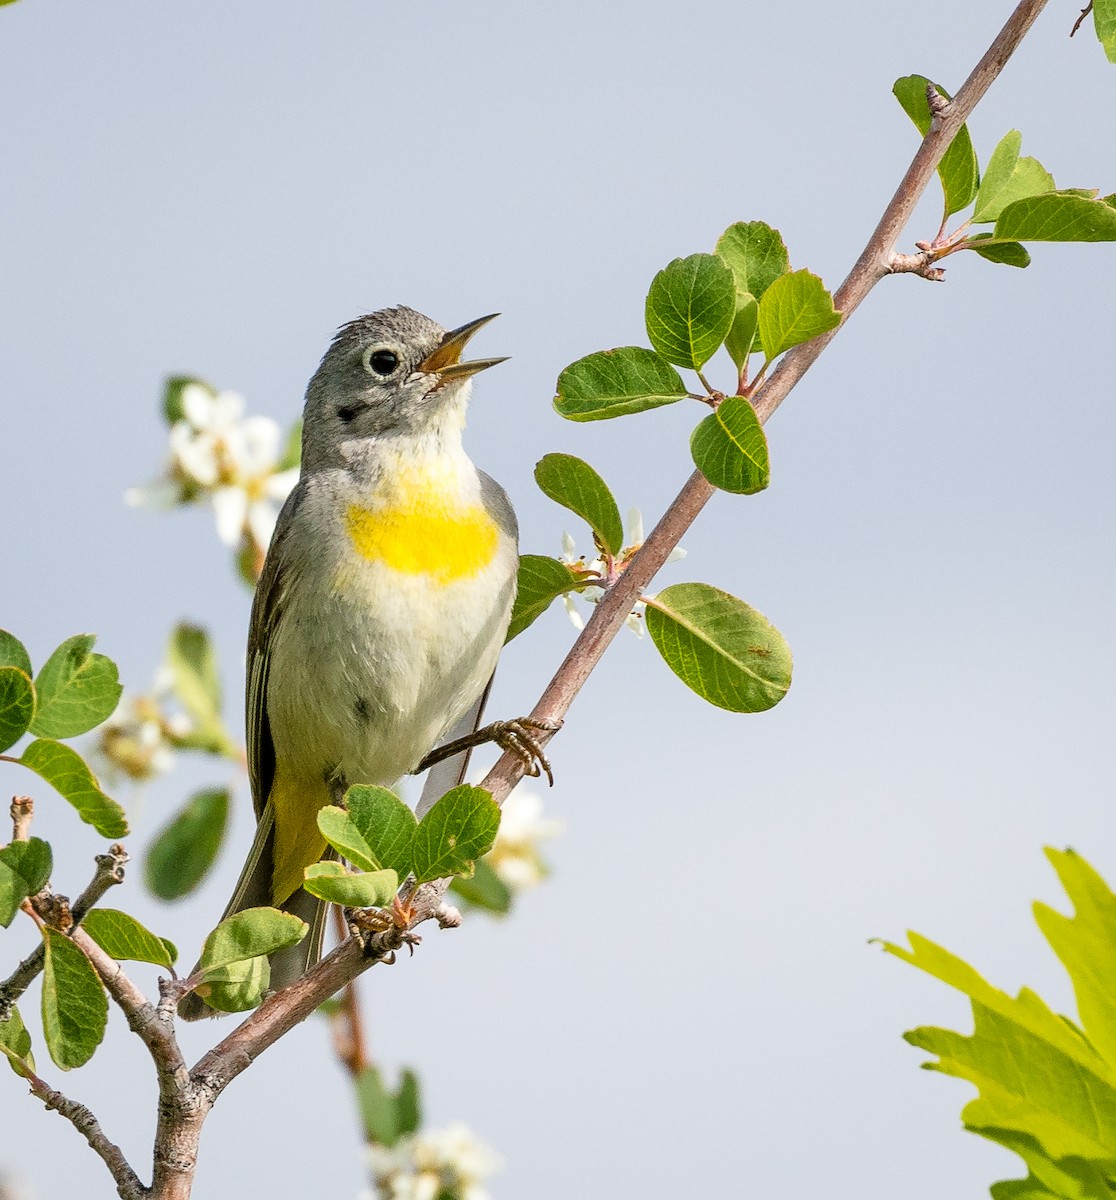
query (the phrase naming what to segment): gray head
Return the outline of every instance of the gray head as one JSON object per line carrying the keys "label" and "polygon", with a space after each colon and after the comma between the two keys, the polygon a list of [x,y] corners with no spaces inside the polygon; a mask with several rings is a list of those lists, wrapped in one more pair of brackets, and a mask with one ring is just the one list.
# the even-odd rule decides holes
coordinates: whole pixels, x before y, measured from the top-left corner
{"label": "gray head", "polygon": [[497,314],[481,318],[449,332],[424,315],[402,305],[359,317],[339,329],[307,389],[303,433],[303,468],[313,470],[343,463],[343,447],[362,440],[405,435],[437,435],[443,428],[460,430],[471,376],[506,359],[459,361],[468,339]]}

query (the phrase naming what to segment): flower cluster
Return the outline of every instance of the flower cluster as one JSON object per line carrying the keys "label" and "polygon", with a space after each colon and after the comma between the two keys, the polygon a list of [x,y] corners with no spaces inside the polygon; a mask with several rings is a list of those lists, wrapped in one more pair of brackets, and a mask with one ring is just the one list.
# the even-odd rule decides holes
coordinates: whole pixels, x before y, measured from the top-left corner
{"label": "flower cluster", "polygon": [[175,752],[194,730],[194,721],[187,714],[168,712],[168,706],[175,694],[173,673],[167,667],[157,673],[151,692],[134,696],[125,694],[113,715],[99,728],[97,755],[110,776],[143,782],[165,773],[173,766]]}
{"label": "flower cluster", "polygon": [[390,1147],[373,1143],[368,1149],[375,1191],[369,1195],[369,1200],[490,1200],[485,1182],[501,1165],[500,1159],[462,1124],[456,1123],[443,1130],[407,1135]]}
{"label": "flower cluster", "polygon": [[[576,556],[574,539],[567,531],[562,538],[563,555],[559,558],[576,574],[585,579],[599,578],[603,584],[609,582],[608,566],[600,556],[587,562],[584,555]],[[642,515],[638,507],[628,510],[625,532],[625,547],[612,563],[613,579],[622,572],[643,544],[644,534]],[[571,622],[580,631],[584,626],[584,620],[575,602],[575,596],[595,605],[605,594],[603,586],[591,584],[574,592],[565,593],[563,601]],[[641,638],[644,634],[643,612],[646,606],[638,601],[626,619],[626,625]],[[686,551],[677,546],[666,559],[667,564],[685,559]]]}
{"label": "flower cluster", "polygon": [[216,390],[199,381],[186,381],[176,388],[172,380],[173,402],[168,401],[168,411],[173,418],[170,431],[170,457],[163,476],[149,484],[127,490],[125,498],[129,504],[164,508],[191,503],[209,503],[215,514],[218,535],[225,544],[240,549],[250,567],[257,571],[269,544],[279,509],[298,479],[297,461],[281,447],[281,428],[266,416],[244,416],[244,398],[233,392]]}
{"label": "flower cluster", "polygon": [[539,848],[541,843],[559,835],[564,829],[563,821],[543,816],[543,801],[539,794],[519,786],[509,794],[502,807],[500,826],[494,845],[485,857],[485,861],[513,894],[535,887],[547,876],[548,870]]}

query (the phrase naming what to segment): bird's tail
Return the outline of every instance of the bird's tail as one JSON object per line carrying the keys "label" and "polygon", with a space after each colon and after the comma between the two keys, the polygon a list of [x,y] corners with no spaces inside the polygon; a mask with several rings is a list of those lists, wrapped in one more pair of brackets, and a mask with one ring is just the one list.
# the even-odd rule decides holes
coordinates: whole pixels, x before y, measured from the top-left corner
{"label": "bird's tail", "polygon": [[[329,904],[299,888],[277,908],[297,916],[310,926],[302,941],[270,956],[270,990],[278,990],[294,982],[320,959]],[[245,909],[272,905],[272,883],[274,871],[274,810],[269,801],[260,819],[254,841],[232,896],[222,915],[223,920]],[[188,1021],[224,1015],[210,1006],[196,991],[179,1001],[178,1014]]]}

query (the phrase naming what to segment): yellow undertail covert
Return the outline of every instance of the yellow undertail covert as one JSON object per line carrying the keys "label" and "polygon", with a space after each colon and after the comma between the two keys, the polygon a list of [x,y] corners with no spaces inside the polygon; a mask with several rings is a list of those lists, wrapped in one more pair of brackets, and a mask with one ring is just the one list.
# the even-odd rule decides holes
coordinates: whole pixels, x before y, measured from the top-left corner
{"label": "yellow undertail covert", "polygon": [[368,561],[378,561],[404,574],[425,574],[442,586],[475,575],[491,563],[498,547],[498,527],[481,505],[474,505],[450,510],[446,505],[428,502],[371,509],[356,505],[349,505],[346,515],[348,533],[357,552]]}

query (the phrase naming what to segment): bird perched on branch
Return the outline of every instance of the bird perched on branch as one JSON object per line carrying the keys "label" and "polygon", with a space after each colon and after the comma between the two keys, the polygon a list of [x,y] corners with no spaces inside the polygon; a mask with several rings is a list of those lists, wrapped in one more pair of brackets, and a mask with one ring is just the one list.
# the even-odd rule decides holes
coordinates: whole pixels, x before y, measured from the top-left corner
{"label": "bird perched on branch", "polygon": [[[472,376],[505,359],[461,360],[466,343],[493,317],[483,317],[449,332],[411,308],[397,307],[358,318],[339,330],[308,387],[303,422],[301,474],[278,519],[255,595],[248,640],[246,720],[249,774],[258,823],[255,840],[225,916],[249,907],[273,905],[302,917],[311,927],[301,944],[271,956],[271,988],[291,983],[319,958],[327,905],[301,889],[304,868],[322,858],[328,848],[316,822],[317,813],[356,783],[391,785],[403,775],[450,756],[488,739],[530,755],[530,731],[516,721],[473,732],[506,634],[515,593],[518,562],[516,517],[504,490],[470,461],[461,444]],[[215,1013],[196,991],[180,1003],[187,1020]],[[440,781],[432,770],[420,810],[458,779]],[[467,736],[434,754],[429,752],[461,721]]]}

